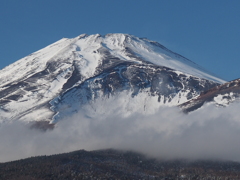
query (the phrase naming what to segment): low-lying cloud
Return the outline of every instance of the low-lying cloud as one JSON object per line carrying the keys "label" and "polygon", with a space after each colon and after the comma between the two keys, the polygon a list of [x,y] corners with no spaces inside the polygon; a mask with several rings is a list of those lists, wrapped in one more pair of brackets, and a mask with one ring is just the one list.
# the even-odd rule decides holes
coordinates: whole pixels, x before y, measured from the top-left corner
{"label": "low-lying cloud", "polygon": [[3,124],[0,128],[0,162],[14,160],[32,156],[56,154],[66,152],[82,149],[91,150],[111,148],[125,150],[131,150],[144,153],[150,156],[165,159],[183,158],[192,159],[219,159],[240,161],[240,145],[239,141],[240,133],[240,114],[239,107],[240,103],[233,103],[225,108],[212,105],[206,105],[200,109],[187,115],[182,113],[177,107],[160,107],[153,113],[144,113],[137,111],[130,113],[124,113],[125,109],[117,100],[102,101],[94,103],[96,108],[100,104],[105,106],[98,109],[91,106],[87,106],[77,113],[70,117],[58,122],[55,129],[44,132],[35,129],[31,129],[24,123],[18,122]]}

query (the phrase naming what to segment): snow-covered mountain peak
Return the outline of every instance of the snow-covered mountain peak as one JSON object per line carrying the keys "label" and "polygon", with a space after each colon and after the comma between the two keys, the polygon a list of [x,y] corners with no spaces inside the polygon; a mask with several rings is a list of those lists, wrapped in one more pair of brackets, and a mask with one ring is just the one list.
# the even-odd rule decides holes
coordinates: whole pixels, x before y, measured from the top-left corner
{"label": "snow-covered mountain peak", "polygon": [[[83,34],[71,39],[64,38],[19,60],[0,71],[0,119],[22,119],[24,120],[34,118],[35,120],[52,119],[57,114],[61,116],[75,112],[85,104],[94,102],[98,98],[106,98],[114,95],[120,92],[128,92],[126,98],[130,97],[138,99],[143,103],[137,103],[131,106],[137,109],[152,109],[147,107],[164,105],[173,106],[181,104],[198,95],[203,91],[222,83],[224,81],[210,74],[203,70],[196,64],[180,55],[175,53],[158,43],[144,38],[139,38],[132,35],[117,33],[119,34],[108,34],[103,36],[99,34],[89,35]],[[130,102],[122,106],[129,106],[133,99],[129,99],[123,102]]]}

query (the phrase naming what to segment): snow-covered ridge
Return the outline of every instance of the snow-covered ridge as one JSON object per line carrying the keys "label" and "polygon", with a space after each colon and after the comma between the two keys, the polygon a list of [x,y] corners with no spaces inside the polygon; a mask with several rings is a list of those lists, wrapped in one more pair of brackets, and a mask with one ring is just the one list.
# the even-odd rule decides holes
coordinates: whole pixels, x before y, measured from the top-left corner
{"label": "snow-covered ridge", "polygon": [[72,43],[73,39],[71,39],[64,38],[46,47],[27,56],[13,63],[1,70],[0,71],[0,79],[1,85],[3,85],[9,82],[15,81],[24,78],[22,77],[26,78],[34,73],[41,71],[44,69],[48,61],[56,55],[61,52],[61,50],[68,46]]}

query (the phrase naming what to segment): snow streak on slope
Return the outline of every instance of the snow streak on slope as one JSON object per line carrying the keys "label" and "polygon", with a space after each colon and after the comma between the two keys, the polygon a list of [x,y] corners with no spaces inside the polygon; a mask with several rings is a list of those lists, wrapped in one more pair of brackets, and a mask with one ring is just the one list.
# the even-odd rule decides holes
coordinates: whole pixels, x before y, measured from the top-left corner
{"label": "snow streak on slope", "polygon": [[20,80],[38,72],[42,71],[45,67],[48,61],[50,61],[53,57],[59,53],[73,41],[72,39],[68,39],[64,38],[60,40],[36,52],[29,55],[6,67],[0,71],[0,78],[1,86],[3,86],[7,83],[15,81]]}

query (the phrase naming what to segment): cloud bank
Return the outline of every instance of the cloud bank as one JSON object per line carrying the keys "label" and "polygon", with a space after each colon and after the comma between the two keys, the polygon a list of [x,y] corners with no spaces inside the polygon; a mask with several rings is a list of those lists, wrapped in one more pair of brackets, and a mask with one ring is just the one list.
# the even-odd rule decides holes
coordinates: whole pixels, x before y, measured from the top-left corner
{"label": "cloud bank", "polygon": [[152,157],[163,159],[185,158],[190,159],[216,159],[240,161],[240,145],[239,141],[240,133],[240,119],[239,102],[233,103],[225,108],[218,108],[213,105],[206,105],[200,109],[187,115],[180,112],[179,108],[165,107],[159,107],[150,113],[144,113],[140,111],[135,111],[131,113],[124,113],[126,107],[121,104],[121,99],[108,100],[95,102],[94,106],[99,107],[100,103],[102,108],[95,108],[92,106],[85,106],[82,110],[72,116],[59,121],[55,129],[51,131],[42,132],[35,129],[31,129],[25,123],[19,122],[10,123],[1,125],[0,130],[0,162],[15,160],[32,156],[56,154],[66,152],[82,149],[91,150],[111,148],[125,150],[131,150],[147,154]]}

